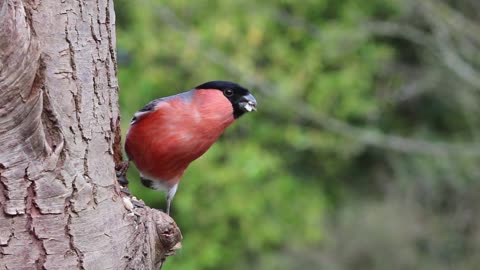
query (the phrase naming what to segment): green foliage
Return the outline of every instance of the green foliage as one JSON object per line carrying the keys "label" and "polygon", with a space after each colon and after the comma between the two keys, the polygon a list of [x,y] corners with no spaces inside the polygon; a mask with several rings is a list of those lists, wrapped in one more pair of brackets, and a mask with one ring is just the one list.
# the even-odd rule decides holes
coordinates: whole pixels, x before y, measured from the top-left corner
{"label": "green foliage", "polygon": [[[356,8],[356,13],[350,10],[355,1],[350,1],[340,4],[335,1],[313,1],[299,5],[294,2],[281,3],[248,1],[188,2],[176,1],[139,5],[130,1],[117,1],[116,6],[119,24],[117,33],[119,50],[128,53],[131,62],[120,66],[121,106],[125,131],[128,118],[141,106],[152,99],[186,90],[207,80],[222,79],[237,81],[252,88],[259,101],[259,112],[245,117],[228,130],[223,138],[203,157],[191,165],[184,177],[173,205],[173,215],[182,229],[185,238],[182,251],[168,263],[179,269],[243,269],[254,264],[263,253],[282,249],[285,245],[294,246],[317,245],[322,238],[322,224],[326,205],[325,182],[332,181],[348,166],[348,159],[356,153],[347,149],[340,154],[335,150],[346,141],[329,133],[299,123],[294,107],[286,108],[282,100],[302,100],[322,111],[348,119],[361,118],[377,110],[372,89],[375,71],[389,55],[388,48],[373,42],[355,31],[355,24],[375,8]],[[133,192],[153,206],[163,206],[164,194],[139,187],[136,174],[130,174]],[[309,16],[312,27],[321,27],[321,38],[302,27],[290,26],[286,16]],[[273,82],[264,89],[250,83],[257,77]],[[331,3],[338,7],[334,11],[330,7]]]}
{"label": "green foliage", "polygon": [[[415,243],[419,238],[436,250],[447,252],[427,231],[417,231],[417,224],[407,224],[409,220],[428,215],[425,226],[433,229],[456,213],[437,209],[449,200],[444,190],[453,190],[460,194],[476,183],[478,156],[468,143],[478,133],[478,95],[475,86],[454,75],[436,50],[447,43],[441,42],[419,46],[423,39],[434,42],[445,36],[428,39],[427,35],[434,35],[437,21],[417,20],[418,12],[424,12],[425,17],[434,16],[428,4],[417,6],[410,1],[375,0],[364,2],[354,0],[264,1],[136,1],[116,0],[119,60],[120,98],[123,131],[127,130],[129,120],[134,112],[153,99],[187,90],[206,81],[219,79],[235,81],[251,89],[259,103],[259,111],[243,117],[202,157],[191,165],[183,178],[173,204],[172,214],[184,234],[183,249],[167,262],[166,269],[382,269],[439,269],[438,256],[419,250]],[[154,207],[164,207],[164,194],[141,187],[135,170],[130,170],[131,191]],[[426,31],[412,39],[407,31],[397,31],[384,22],[418,26],[418,31]],[[452,42],[460,40],[462,32],[452,23],[439,27],[455,36]],[[437,232],[448,234],[444,239],[467,237],[452,232],[451,226],[439,226]],[[468,53],[474,36],[468,36],[459,46]],[[409,198],[419,204],[405,204],[405,198]],[[459,258],[471,259],[457,250]],[[389,261],[396,267],[385,268]]]}

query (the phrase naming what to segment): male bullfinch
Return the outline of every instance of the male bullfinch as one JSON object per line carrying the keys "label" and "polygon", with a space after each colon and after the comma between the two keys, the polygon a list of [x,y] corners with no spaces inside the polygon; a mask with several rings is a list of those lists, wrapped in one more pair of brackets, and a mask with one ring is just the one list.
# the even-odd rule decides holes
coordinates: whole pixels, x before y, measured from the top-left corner
{"label": "male bullfinch", "polygon": [[189,91],[175,95],[154,100],[135,113],[126,136],[125,148],[128,159],[123,169],[123,174],[128,167],[129,160],[135,164],[140,174],[142,184],[153,189],[165,191],[167,200],[167,214],[169,214],[171,202],[176,192],[180,179],[191,162],[198,158],[208,150],[230,124],[247,112],[255,111],[257,103],[253,95],[245,88],[235,83],[224,81],[212,81],[200,85]]}

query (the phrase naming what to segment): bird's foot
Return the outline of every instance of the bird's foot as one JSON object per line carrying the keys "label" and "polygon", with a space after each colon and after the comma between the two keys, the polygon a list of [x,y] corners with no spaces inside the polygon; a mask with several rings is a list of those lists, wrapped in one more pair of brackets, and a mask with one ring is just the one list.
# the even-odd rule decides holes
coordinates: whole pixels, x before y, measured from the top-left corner
{"label": "bird's foot", "polygon": [[115,167],[116,171],[123,175],[125,175],[129,167],[129,160],[128,160],[121,162],[117,164],[116,165]]}
{"label": "bird's foot", "polygon": [[128,160],[120,163],[115,166],[116,171],[117,181],[123,186],[127,186],[128,184],[128,180],[126,177],[126,173],[129,167],[129,162]]}
{"label": "bird's foot", "polygon": [[116,173],[117,179],[120,184],[124,186],[128,185],[128,180],[126,177],[126,173],[128,170],[129,166],[129,162],[128,160],[120,163],[115,166]]}
{"label": "bird's foot", "polygon": [[121,186],[120,189],[120,191],[128,196],[131,196],[131,193],[129,189],[125,186]]}
{"label": "bird's foot", "polygon": [[145,203],[143,201],[139,200],[135,197],[132,197],[132,204],[137,208],[145,208]]}
{"label": "bird's foot", "polygon": [[117,173],[117,180],[120,185],[125,187],[128,186],[129,182],[127,178],[126,179],[126,175],[123,175],[118,172]]}

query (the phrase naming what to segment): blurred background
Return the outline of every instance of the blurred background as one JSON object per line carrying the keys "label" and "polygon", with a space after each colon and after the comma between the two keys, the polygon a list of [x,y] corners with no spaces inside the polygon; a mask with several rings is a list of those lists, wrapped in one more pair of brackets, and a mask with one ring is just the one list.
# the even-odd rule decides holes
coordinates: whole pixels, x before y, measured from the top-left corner
{"label": "blurred background", "polygon": [[[116,9],[122,129],[125,134],[133,113],[152,99],[185,91],[208,80],[231,80],[250,88],[257,98],[260,109],[236,122],[212,149],[188,168],[173,204],[173,216],[183,232],[183,249],[167,261],[164,269],[324,269],[333,270],[390,269],[479,269],[480,259],[480,0],[350,0],[262,1],[114,0]],[[140,187],[137,172],[131,169],[129,176],[132,192],[153,207],[164,208],[164,194]]]}

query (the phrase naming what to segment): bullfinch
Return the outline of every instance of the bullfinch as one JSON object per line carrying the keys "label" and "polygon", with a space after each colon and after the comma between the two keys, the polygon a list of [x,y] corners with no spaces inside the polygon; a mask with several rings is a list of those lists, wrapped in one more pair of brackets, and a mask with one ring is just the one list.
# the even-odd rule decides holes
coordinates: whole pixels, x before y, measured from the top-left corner
{"label": "bullfinch", "polygon": [[170,205],[174,197],[183,174],[191,162],[202,156],[221,135],[227,127],[244,114],[256,110],[257,102],[249,90],[235,83],[224,81],[211,81],[200,85],[188,91],[175,95],[157,99],[152,101],[135,113],[126,136],[125,148],[128,159],[123,166],[123,175],[131,161],[135,164],[140,174],[141,182],[145,187],[165,191],[167,203],[166,214],[170,215]]}

